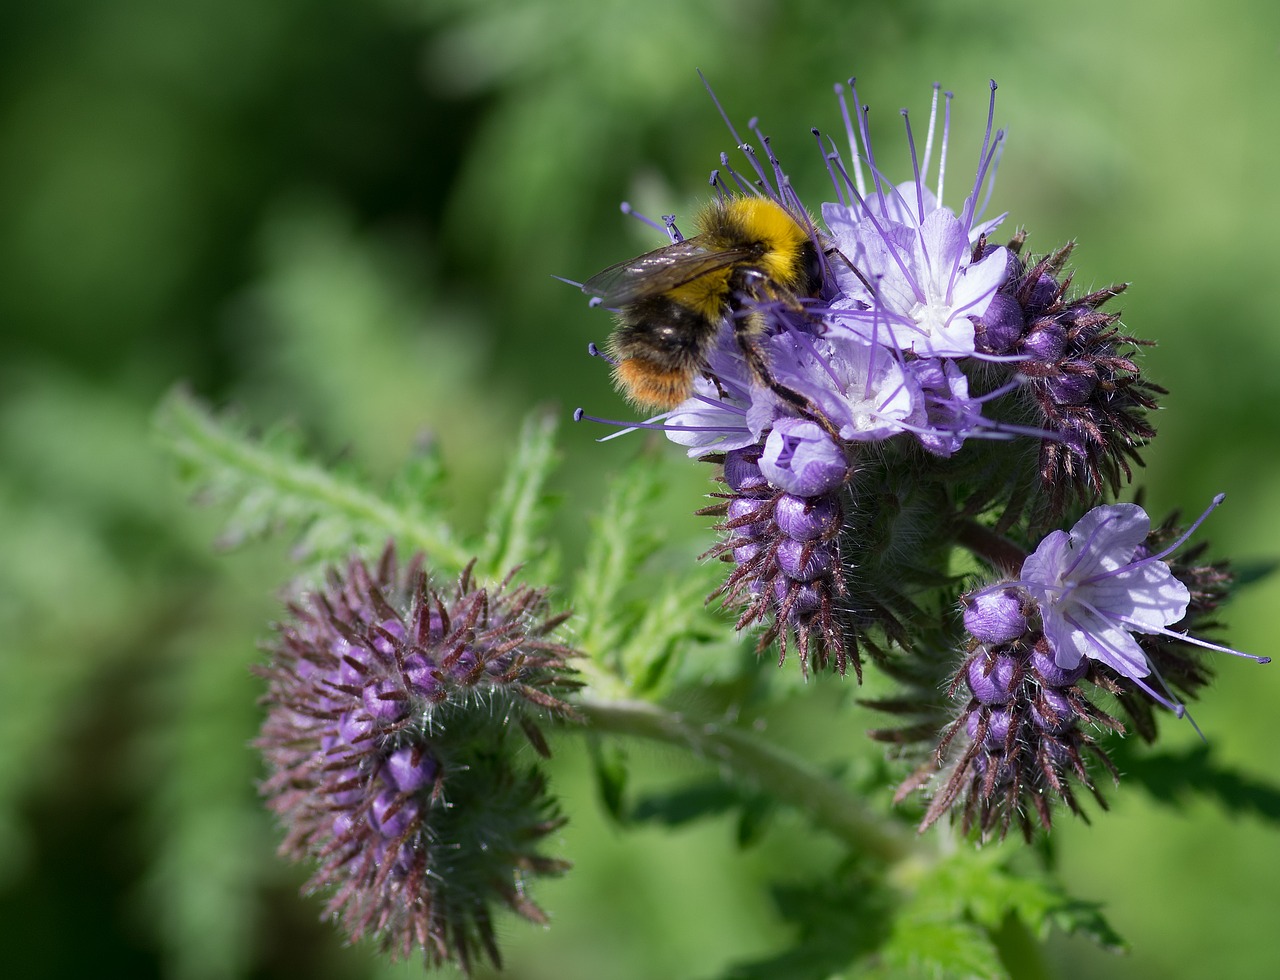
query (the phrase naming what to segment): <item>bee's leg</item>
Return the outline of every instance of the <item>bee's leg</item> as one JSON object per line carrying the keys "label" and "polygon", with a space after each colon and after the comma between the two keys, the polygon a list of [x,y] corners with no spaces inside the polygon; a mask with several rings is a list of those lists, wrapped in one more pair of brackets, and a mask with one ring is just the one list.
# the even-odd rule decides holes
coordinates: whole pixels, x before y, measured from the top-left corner
{"label": "bee's leg", "polygon": [[855,275],[870,295],[875,295],[876,291],[874,286],[857,266],[845,256],[841,250],[833,246],[825,250],[824,254],[830,262],[833,255]]}
{"label": "bee's leg", "polygon": [[728,400],[729,396],[728,392],[724,387],[720,378],[709,371],[704,371],[702,376],[715,386],[719,398],[723,401]]}
{"label": "bee's leg", "polygon": [[783,384],[774,377],[766,355],[759,342],[768,335],[767,324],[762,313],[752,311],[735,321],[735,337],[747,363],[756,379],[771,390],[778,398],[823,428],[838,445],[842,443],[837,427],[826,417],[825,413],[808,398]]}

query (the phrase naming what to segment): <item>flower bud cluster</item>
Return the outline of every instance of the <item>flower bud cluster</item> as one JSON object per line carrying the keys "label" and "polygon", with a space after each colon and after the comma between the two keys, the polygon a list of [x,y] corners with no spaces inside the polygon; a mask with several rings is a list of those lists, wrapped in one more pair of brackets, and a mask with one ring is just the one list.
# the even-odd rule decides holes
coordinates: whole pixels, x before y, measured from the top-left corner
{"label": "flower bud cluster", "polygon": [[937,744],[933,759],[904,784],[899,797],[929,784],[933,797],[924,821],[926,827],[955,806],[966,830],[976,826],[985,837],[997,828],[1002,836],[1015,818],[1029,836],[1032,812],[1047,829],[1054,798],[1078,813],[1073,780],[1098,795],[1085,764],[1090,754],[1118,776],[1092,733],[1103,728],[1123,733],[1122,722],[1094,706],[1077,685],[1084,680],[1113,698],[1141,736],[1151,741],[1156,734],[1155,708],[1160,705],[1182,717],[1186,709],[1178,695],[1192,699],[1210,676],[1196,649],[1210,649],[1267,664],[1269,658],[1244,654],[1197,636],[1214,625],[1211,618],[1231,579],[1224,565],[1199,563],[1202,546],[1171,557],[1221,500],[1220,496],[1191,528],[1179,532],[1172,517],[1153,533],[1146,512],[1136,504],[1099,505],[1088,512],[1068,531],[1051,531],[1022,562],[1019,576],[962,596],[964,626],[969,636],[966,659],[950,683],[950,693],[967,692]]}
{"label": "flower bud cluster", "polygon": [[396,956],[421,948],[429,965],[454,960],[466,971],[480,954],[498,963],[490,908],[501,904],[538,923],[544,916],[525,894],[525,877],[559,873],[567,865],[537,852],[537,842],[561,824],[539,769],[517,765],[517,728],[542,756],[549,752],[536,721],[569,713],[559,696],[573,686],[566,660],[573,652],[547,638],[564,617],[547,617],[545,593],[505,582],[493,590],[475,586],[467,570],[448,595],[432,589],[418,559],[401,574],[390,546],[375,569],[356,559],[304,604],[293,605],[269,647],[267,716],[258,742],[271,774],[261,790],[287,831],[280,853],[317,864],[306,889],[329,892],[326,914],[341,919],[353,941],[370,934]]}
{"label": "flower bud cluster", "polygon": [[724,455],[722,477],[730,492],[718,495],[727,502],[714,510],[725,516],[718,526],[727,536],[708,553],[732,561],[735,567],[718,593],[726,604],[743,607],[737,626],[740,630],[758,622],[766,625],[760,640],[761,651],[776,639],[780,648],[780,663],[785,659],[789,636],[794,635],[802,670],[824,668],[834,655],[836,669],[843,675],[851,661],[860,678],[862,668],[855,648],[844,642],[835,606],[843,586],[839,537],[843,512],[839,491],[844,481],[844,467],[814,466],[803,484],[792,484],[799,493],[781,489],[766,479],[764,468],[777,468],[761,457],[760,447],[733,450]]}
{"label": "flower bud cluster", "polygon": [[1034,829],[1033,816],[1045,829],[1051,826],[1051,803],[1057,799],[1076,812],[1081,812],[1072,782],[1085,786],[1105,808],[1085,764],[1089,755],[1096,757],[1115,775],[1114,768],[1091,732],[1100,726],[1122,731],[1118,722],[1091,704],[1077,684],[1090,674],[1090,660],[1068,670],[1058,666],[1043,632],[1029,627],[1030,602],[1014,588],[978,595],[965,609],[965,624],[971,636],[968,654],[948,689],[952,697],[963,696],[959,713],[943,733],[935,752],[934,767],[946,772],[922,822],[923,830],[955,805],[965,832],[976,827],[984,838],[997,831],[1002,838],[1016,820],[1028,838]]}
{"label": "flower bud cluster", "polygon": [[1073,242],[1029,265],[1020,256],[1023,239],[1021,235],[1009,243],[1011,274],[982,318],[978,331],[978,349],[989,354],[1016,357],[1015,367],[1036,407],[1035,424],[1047,432],[1040,445],[1039,475],[1055,513],[1061,513],[1070,493],[1087,502],[1131,479],[1133,465],[1142,466],[1140,448],[1156,434],[1145,413],[1158,407],[1156,397],[1166,391],[1143,378],[1130,352],[1150,343],[1122,333],[1116,327],[1120,314],[1100,311],[1100,307],[1125,290],[1127,284],[1116,284],[1080,297],[1069,297],[1071,276],[1062,272],[1074,247]]}

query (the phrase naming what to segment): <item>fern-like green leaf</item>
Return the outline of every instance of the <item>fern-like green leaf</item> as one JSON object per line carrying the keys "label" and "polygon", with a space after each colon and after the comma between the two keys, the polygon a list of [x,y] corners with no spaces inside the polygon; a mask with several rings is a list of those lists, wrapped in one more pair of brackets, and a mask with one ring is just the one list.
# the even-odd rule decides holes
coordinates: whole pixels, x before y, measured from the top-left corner
{"label": "fern-like green leaf", "polygon": [[522,427],[515,454],[498,495],[491,508],[487,529],[480,549],[478,566],[482,574],[492,578],[502,577],[512,567],[525,564],[545,554],[545,545],[539,540],[548,516],[549,502],[545,492],[546,481],[558,461],[554,439],[556,424],[554,416],[544,413],[530,416]]}
{"label": "fern-like green leaf", "polygon": [[178,463],[183,476],[203,498],[232,505],[221,543],[230,548],[283,531],[294,535],[299,557],[318,564],[344,559],[354,551],[374,552],[392,538],[406,551],[424,551],[435,569],[460,569],[470,558],[435,511],[430,482],[419,495],[410,494],[402,478],[394,503],[374,493],[351,472],[333,472],[305,458],[293,434],[278,428],[255,439],[238,420],[215,416],[181,387],[165,398],[157,412],[154,426],[166,450]]}

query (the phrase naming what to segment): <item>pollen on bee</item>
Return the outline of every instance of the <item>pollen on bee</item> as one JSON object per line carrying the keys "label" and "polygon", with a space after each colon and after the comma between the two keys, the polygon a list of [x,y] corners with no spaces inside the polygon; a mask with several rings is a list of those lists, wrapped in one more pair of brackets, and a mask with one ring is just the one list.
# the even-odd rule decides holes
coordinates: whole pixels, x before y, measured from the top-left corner
{"label": "pollen on bee", "polygon": [[687,370],[668,370],[660,368],[651,362],[635,358],[621,360],[615,367],[613,373],[615,384],[633,404],[642,409],[669,410],[689,397],[693,389],[694,373]]}

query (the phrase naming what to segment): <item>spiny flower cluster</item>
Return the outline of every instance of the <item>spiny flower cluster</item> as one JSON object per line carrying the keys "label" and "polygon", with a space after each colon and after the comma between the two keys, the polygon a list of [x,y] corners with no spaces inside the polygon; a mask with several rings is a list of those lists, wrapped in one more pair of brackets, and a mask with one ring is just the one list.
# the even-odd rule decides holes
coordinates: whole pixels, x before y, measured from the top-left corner
{"label": "spiny flower cluster", "polygon": [[[760,649],[797,647],[802,668],[862,669],[863,651],[906,687],[878,706],[916,719],[908,728],[873,733],[905,749],[931,742],[931,759],[902,790],[927,787],[932,796],[924,827],[956,807],[964,827],[1003,834],[1013,822],[1048,825],[1054,799],[1078,811],[1073,784],[1097,795],[1090,759],[1115,775],[1098,740],[1126,723],[1094,704],[1092,691],[1104,691],[1142,736],[1154,737],[1156,707],[1184,713],[1179,696],[1193,697],[1210,676],[1191,648],[1225,649],[1172,629],[1207,628],[1231,581],[1224,564],[1168,558],[1181,540],[1169,524],[1151,536],[1145,512],[1135,504],[1100,505],[1132,478],[1155,431],[1149,417],[1165,390],[1145,378],[1135,354],[1147,343],[1126,333],[1109,304],[1126,285],[1079,293],[1066,269],[1074,242],[1034,257],[1021,230],[1000,245],[993,237],[1006,215],[986,216],[1005,136],[994,127],[995,82],[975,171],[957,208],[946,202],[952,97],[935,88],[922,154],[904,109],[911,178],[895,184],[882,169],[871,141],[868,113],[851,85],[837,88],[847,150],[814,129],[834,191],[816,221],[753,122],[763,159],[728,125],[752,170],[739,174],[724,155],[711,181],[721,201],[758,197],[808,231],[820,275],[787,280],[817,285],[805,292],[769,281],[794,253],[774,252],[770,234],[742,235],[730,267],[711,240],[681,239],[671,218],[665,225],[676,245],[610,271],[654,268],[663,306],[695,324],[687,299],[712,269],[738,285],[686,401],[634,427],[658,428],[695,458],[717,464],[722,489],[712,495],[721,541],[706,553],[731,566],[715,597],[738,612],[737,629],[758,628]],[[683,343],[680,323],[650,322],[626,297],[645,294],[639,280],[619,301],[630,338],[614,353],[644,351],[642,325],[665,344]],[[967,593],[951,571],[957,548],[1019,578]],[[1079,517],[1072,531],[1050,529]]]}
{"label": "spiny flower cluster", "polygon": [[[1069,531],[1052,531],[1023,562],[1017,578],[1004,580],[962,597],[969,654],[949,686],[952,697],[963,694],[960,714],[944,731],[933,760],[904,785],[900,797],[923,783],[935,769],[943,774],[921,828],[927,827],[960,800],[964,830],[977,825],[985,837],[997,828],[1002,836],[1016,819],[1029,839],[1034,815],[1046,830],[1051,824],[1050,803],[1056,799],[1081,812],[1070,783],[1077,781],[1103,802],[1084,763],[1091,754],[1116,779],[1119,775],[1092,733],[1098,730],[1125,731],[1123,723],[1095,706],[1080,682],[1115,697],[1145,738],[1155,737],[1151,705],[1164,705],[1180,717],[1186,712],[1171,688],[1193,697],[1208,675],[1193,651],[1196,647],[1247,656],[1170,626],[1204,630],[1228,579],[1223,568],[1182,563],[1177,572],[1166,560],[1221,501],[1221,496],[1192,527],[1157,551],[1153,549],[1173,535],[1169,522],[1153,537],[1147,513],[1137,504],[1101,505],[1090,510]],[[1270,658],[1248,657],[1264,664]]]}
{"label": "spiny flower cluster", "polygon": [[258,742],[271,773],[261,790],[287,830],[281,853],[317,865],[306,888],[328,893],[326,915],[341,919],[352,941],[373,934],[384,949],[402,957],[420,947],[431,966],[451,959],[467,971],[480,955],[499,963],[492,921],[493,906],[504,906],[537,923],[545,918],[526,893],[527,878],[564,871],[566,864],[538,852],[539,841],[561,825],[539,769],[517,763],[518,738],[549,754],[537,721],[569,714],[561,696],[573,686],[567,661],[573,652],[549,638],[564,616],[547,616],[545,593],[506,581],[491,590],[474,584],[468,570],[445,594],[432,587],[419,558],[400,572],[390,546],[374,569],[357,558],[305,602],[292,605],[269,648],[270,662],[259,672],[268,679],[268,713]]}

